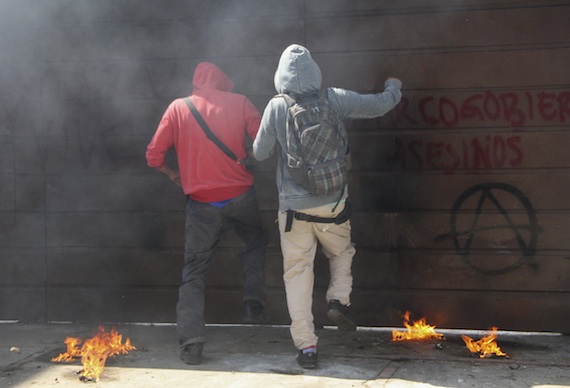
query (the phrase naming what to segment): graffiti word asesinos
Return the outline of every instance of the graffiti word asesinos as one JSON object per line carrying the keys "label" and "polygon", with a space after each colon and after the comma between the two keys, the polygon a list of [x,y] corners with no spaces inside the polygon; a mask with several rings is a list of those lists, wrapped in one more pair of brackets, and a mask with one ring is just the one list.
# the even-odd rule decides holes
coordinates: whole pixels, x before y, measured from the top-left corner
{"label": "graffiti word asesinos", "polygon": [[462,139],[457,143],[441,141],[424,141],[416,139],[407,142],[399,138],[395,138],[395,153],[386,160],[389,164],[401,164],[403,168],[431,169],[453,170],[460,169],[485,169],[515,167],[522,165],[524,157],[523,152],[519,146],[521,140],[520,136],[487,135],[483,137],[474,137],[470,139]]}

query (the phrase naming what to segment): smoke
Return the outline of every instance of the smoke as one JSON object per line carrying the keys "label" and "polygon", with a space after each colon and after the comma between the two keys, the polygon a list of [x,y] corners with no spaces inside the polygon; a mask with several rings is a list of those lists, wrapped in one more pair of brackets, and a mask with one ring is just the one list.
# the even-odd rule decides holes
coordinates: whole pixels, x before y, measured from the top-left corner
{"label": "smoke", "polygon": [[[96,257],[100,260],[88,261],[94,277],[110,279],[106,271],[115,270],[99,264],[109,261],[126,267],[125,247],[146,249],[179,248],[183,245],[183,195],[178,187],[146,165],[145,150],[167,105],[174,99],[190,94],[194,67],[204,59],[215,63],[233,78],[237,92],[248,95],[261,111],[274,91],[272,81],[277,58],[290,39],[302,40],[303,30],[285,34],[288,20],[274,22],[276,13],[287,19],[292,5],[281,5],[275,1],[255,0],[245,7],[237,1],[119,0],[0,0],[0,136],[4,146],[0,158],[0,210],[5,212],[0,218],[5,234],[0,243],[14,247],[39,247],[43,252],[43,267],[39,264],[30,278],[44,278],[43,286],[74,287],[78,285],[72,273],[82,266],[76,260]],[[268,30],[283,39],[283,45],[275,45],[276,39],[264,37]],[[71,260],[71,250],[84,249],[82,256]],[[39,312],[22,312],[12,316],[28,316]],[[122,275],[112,282],[119,285]],[[53,278],[58,269],[64,273]],[[50,316],[56,320],[70,317]]]}

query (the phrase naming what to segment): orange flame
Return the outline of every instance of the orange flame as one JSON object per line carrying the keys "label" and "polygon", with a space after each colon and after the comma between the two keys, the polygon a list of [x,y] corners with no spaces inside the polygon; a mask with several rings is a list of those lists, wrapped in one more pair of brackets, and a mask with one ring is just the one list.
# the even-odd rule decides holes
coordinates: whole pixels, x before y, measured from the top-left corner
{"label": "orange flame", "polygon": [[477,341],[473,341],[473,339],[465,335],[461,336],[471,353],[479,353],[480,358],[490,357],[493,355],[509,358],[508,354],[502,352],[495,340],[497,332],[497,327],[493,327],[490,334],[481,338],[481,339]]}
{"label": "orange flame", "polygon": [[107,358],[119,354],[127,354],[131,350],[136,350],[136,347],[132,346],[128,338],[122,344],[122,336],[114,329],[107,333],[103,327],[99,327],[99,333],[84,342],[81,348],[77,346],[83,341],[79,338],[67,337],[64,342],[67,346],[67,351],[52,359],[53,362],[70,361],[77,357],[81,357],[83,369],[80,373],[80,378],[89,380],[98,381],[100,376],[103,371]]}
{"label": "orange flame", "polygon": [[76,357],[81,357],[81,350],[78,346],[82,341],[81,339],[72,337],[67,337],[64,342],[67,347],[66,353],[62,353],[57,357],[51,359],[51,361],[58,362],[63,361],[67,361],[65,362],[72,361]]}
{"label": "orange flame", "polygon": [[411,325],[409,324],[410,320],[410,312],[406,311],[404,315],[404,325],[407,329],[407,332],[400,332],[396,330],[392,330],[392,340],[395,341],[411,340],[434,339],[444,339],[443,335],[435,332],[435,326],[429,325],[426,323],[426,319],[422,318]]}

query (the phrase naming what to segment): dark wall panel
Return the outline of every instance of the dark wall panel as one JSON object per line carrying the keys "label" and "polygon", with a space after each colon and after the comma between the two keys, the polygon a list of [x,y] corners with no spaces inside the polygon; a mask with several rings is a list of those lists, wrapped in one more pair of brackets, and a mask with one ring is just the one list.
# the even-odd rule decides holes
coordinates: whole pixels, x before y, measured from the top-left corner
{"label": "dark wall panel", "polygon": [[[176,287],[166,288],[139,289],[135,288],[97,288],[81,287],[67,288],[51,287],[47,294],[48,321],[97,322],[148,322],[159,323],[166,322],[170,323],[176,320],[175,310],[178,291]],[[241,295],[233,289],[207,291],[205,318],[206,323],[235,323],[241,321],[242,313]],[[288,319],[284,294],[282,290],[268,290],[268,305],[267,312],[273,322],[286,324]],[[223,310],[218,306],[224,306]]]}
{"label": "dark wall panel", "polygon": [[505,330],[518,330],[527,331],[529,327],[537,331],[545,331],[566,332],[567,326],[564,321],[569,307],[567,295],[563,293],[535,293],[472,291],[467,292],[459,291],[450,292],[448,291],[418,292],[410,290],[396,292],[377,289],[373,291],[355,291],[353,298],[359,305],[367,307],[359,310],[354,319],[363,324],[402,327],[402,316],[407,310],[411,311],[413,321],[425,316],[428,322],[438,327],[449,327],[487,329],[495,326]]}
{"label": "dark wall panel", "polygon": [[46,305],[48,309],[47,320],[52,321],[83,322],[174,322],[177,293],[177,288],[159,288],[111,287],[107,288],[101,287],[78,286],[65,288],[53,286],[48,288]]}
{"label": "dark wall panel", "polygon": [[39,248],[24,248],[17,247],[13,248],[4,248],[0,249],[0,262],[2,262],[2,269],[0,272],[0,287],[13,286],[32,286],[36,287],[45,285],[45,253],[43,249]]}
{"label": "dark wall panel", "polygon": [[[553,253],[526,257],[516,252],[475,252],[468,256],[459,256],[452,252],[428,250],[401,250],[397,252],[382,252],[369,248],[360,248],[356,256],[353,266],[353,274],[358,288],[370,291],[376,289],[389,289],[393,291],[420,290],[479,291],[483,290],[500,292],[511,291],[526,291],[530,289],[541,292],[570,292],[569,270],[570,263],[566,257]],[[326,265],[322,265],[322,279],[326,276]],[[320,281],[318,286],[326,286],[326,281]]]}
{"label": "dark wall panel", "polygon": [[433,53],[417,53],[397,52],[393,53],[375,52],[370,53],[362,52],[334,56],[317,51],[314,56],[319,63],[324,74],[324,82],[326,86],[337,86],[367,92],[382,90],[385,80],[389,75],[407,79],[406,91],[433,89],[442,90],[453,88],[472,89],[482,93],[489,88],[522,88],[529,89],[538,87],[567,85],[570,80],[570,75],[560,71],[568,62],[570,51],[568,47],[547,49],[541,46],[535,48],[515,51],[507,51],[457,52],[441,53],[437,55]]}
{"label": "dark wall panel", "polygon": [[42,214],[18,212],[2,212],[0,215],[0,230],[3,230],[0,234],[0,245],[4,248],[39,248],[45,246],[45,219]]}
{"label": "dark wall panel", "polygon": [[[524,250],[533,245],[538,249],[568,249],[569,245],[563,235],[569,223],[565,214],[543,214],[536,220],[526,212],[512,212],[505,214],[497,214],[497,208],[491,209],[492,200],[486,199],[486,206],[479,215],[475,210],[463,213],[457,213],[453,217],[448,213],[408,212],[404,213],[355,213],[352,220],[355,231],[353,238],[357,244],[382,248],[393,246],[407,248],[453,249],[453,240],[457,240],[460,247],[467,245],[473,250],[485,249],[496,250]],[[474,201],[479,201],[479,195]]]}
{"label": "dark wall panel", "polygon": [[[407,12],[385,13],[372,16],[362,16],[354,17],[345,15],[323,18],[316,15],[307,26],[308,46],[325,48],[333,52],[370,51],[392,50],[396,51],[413,50],[433,50],[439,53],[449,51],[488,48],[502,49],[508,47],[548,44],[566,43],[570,32],[570,26],[566,23],[568,10],[565,6],[552,7],[484,10],[459,10],[455,12],[434,12],[426,13],[425,10],[411,9]],[[545,19],[551,20],[552,24],[544,25],[536,22]],[[336,34],[329,34],[332,29]]]}
{"label": "dark wall panel", "polygon": [[[350,193],[356,209],[364,211],[386,211],[398,209],[414,210],[422,209],[451,210],[455,202],[459,200],[461,195],[472,187],[487,183],[490,188],[496,187],[499,192],[504,194],[502,206],[510,210],[524,210],[523,201],[528,201],[535,211],[569,210],[570,204],[566,195],[566,189],[570,183],[568,174],[515,174],[507,175],[498,180],[495,173],[483,172],[466,177],[458,173],[450,174],[394,174],[367,173],[353,174],[350,181],[353,187]],[[472,209],[476,208],[472,204],[466,203]]]}

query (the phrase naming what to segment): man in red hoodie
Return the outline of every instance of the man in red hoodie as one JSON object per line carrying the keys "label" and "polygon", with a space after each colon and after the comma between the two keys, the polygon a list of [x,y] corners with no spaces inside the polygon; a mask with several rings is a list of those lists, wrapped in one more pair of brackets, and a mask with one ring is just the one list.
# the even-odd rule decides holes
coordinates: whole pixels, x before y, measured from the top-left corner
{"label": "man in red hoodie", "polygon": [[[244,243],[239,256],[243,262],[244,308],[243,323],[261,323],[265,305],[266,290],[265,279],[265,252],[268,239],[262,223],[253,183],[254,177],[241,161],[247,159],[246,146],[248,138],[255,139],[260,123],[261,117],[259,112],[247,97],[231,92],[234,84],[227,75],[215,65],[204,61],[196,67],[193,79],[193,91],[190,99],[214,135],[236,155],[238,161],[233,160],[209,139],[191,112],[185,99],[179,98],[173,101],[166,110],[146,151],[146,157],[148,165],[162,172],[172,181],[180,186],[187,197],[185,206],[186,210],[184,266],[177,307],[177,329],[182,350],[180,359],[189,364],[199,364],[205,339],[203,314],[204,304],[205,277],[211,267],[214,250],[221,236],[229,229],[234,229]],[[173,145],[176,151],[178,162],[178,171],[166,164],[165,155]]]}

